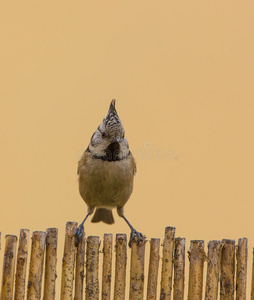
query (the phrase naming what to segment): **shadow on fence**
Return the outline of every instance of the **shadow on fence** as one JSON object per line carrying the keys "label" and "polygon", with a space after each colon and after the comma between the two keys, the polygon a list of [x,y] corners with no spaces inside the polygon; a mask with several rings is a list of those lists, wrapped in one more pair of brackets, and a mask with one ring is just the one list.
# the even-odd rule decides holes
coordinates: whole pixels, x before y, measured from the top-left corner
{"label": "shadow on fence", "polygon": [[[150,239],[150,254],[147,287],[144,287],[144,264],[146,243],[139,246],[134,242],[131,249],[129,299],[153,299],[163,299],[184,300],[184,292],[188,294],[188,299],[202,300],[203,296],[203,273],[205,261],[207,264],[207,269],[204,300],[218,299],[218,293],[221,300],[246,299],[247,265],[247,246],[248,240],[244,238],[239,239],[236,248],[233,240],[212,241],[208,242],[208,254],[204,250],[204,241],[198,240],[191,241],[188,253],[189,263],[189,275],[188,286],[185,292],[185,238],[175,238],[175,227],[166,227],[162,250],[162,260],[160,260],[160,239]],[[113,288],[113,300],[125,299],[126,283],[127,248],[127,239],[125,234],[117,234],[115,242],[115,277],[113,282],[112,277],[113,241],[112,234],[104,234],[103,244],[102,287],[99,292],[99,253],[100,241],[98,236],[90,236],[86,239],[84,234],[79,246],[75,249],[73,234],[77,227],[77,222],[66,222],[64,252],[62,262],[61,287],[61,300],[97,299],[108,300],[111,296],[111,288]],[[35,231],[32,235],[32,241],[30,263],[28,274],[28,282],[26,286],[26,275],[28,255],[28,244],[29,230],[21,228],[18,249],[17,248],[18,238],[10,234],[5,237],[5,246],[3,263],[1,299],[13,299],[18,300],[25,299],[25,292],[27,288],[27,299],[41,299],[42,281],[42,275],[44,274],[43,300],[55,300],[58,229],[50,228],[45,232]],[[158,272],[160,261],[162,261],[161,270],[160,289],[157,294]],[[254,300],[254,271],[252,275],[251,300]]]}

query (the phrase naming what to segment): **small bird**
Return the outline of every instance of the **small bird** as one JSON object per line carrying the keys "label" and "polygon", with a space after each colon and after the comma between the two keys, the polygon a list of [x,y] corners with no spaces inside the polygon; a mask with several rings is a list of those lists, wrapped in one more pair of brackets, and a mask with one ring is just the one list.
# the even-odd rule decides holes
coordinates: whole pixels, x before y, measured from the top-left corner
{"label": "small bird", "polygon": [[136,241],[139,244],[143,243],[146,237],[141,233],[136,231],[124,215],[124,206],[132,193],[134,176],[136,173],[136,165],[135,160],[129,148],[128,142],[125,136],[125,131],[115,108],[115,98],[111,102],[107,115],[92,136],[89,145],[81,157],[78,163],[79,189],[80,194],[88,207],[87,215],[74,234],[75,238],[75,245],[77,246],[81,238],[84,231],[84,223],[89,215],[93,214],[95,208],[95,213],[91,221],[94,222],[103,222],[107,224],[113,224],[114,220],[112,212],[112,208],[117,208],[118,215],[124,219],[131,230],[129,245],[131,247],[132,241]]}

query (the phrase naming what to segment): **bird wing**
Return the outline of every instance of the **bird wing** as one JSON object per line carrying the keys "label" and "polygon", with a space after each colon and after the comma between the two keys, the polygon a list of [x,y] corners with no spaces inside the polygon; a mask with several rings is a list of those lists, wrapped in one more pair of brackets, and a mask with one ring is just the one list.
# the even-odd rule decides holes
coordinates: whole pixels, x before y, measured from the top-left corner
{"label": "bird wing", "polygon": [[130,153],[131,161],[131,165],[133,170],[133,174],[136,175],[137,171],[137,167],[136,164],[135,159],[131,152]]}
{"label": "bird wing", "polygon": [[79,161],[78,162],[77,173],[79,176],[79,171],[81,166],[85,164],[86,164],[86,162],[88,158],[89,155],[91,155],[89,149],[88,151],[88,147],[86,150],[82,155]]}

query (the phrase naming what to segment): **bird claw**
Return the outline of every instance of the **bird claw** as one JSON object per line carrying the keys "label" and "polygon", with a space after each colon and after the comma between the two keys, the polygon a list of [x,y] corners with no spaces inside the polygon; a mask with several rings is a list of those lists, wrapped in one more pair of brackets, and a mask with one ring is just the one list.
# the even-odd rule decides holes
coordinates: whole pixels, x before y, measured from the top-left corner
{"label": "bird claw", "polygon": [[132,243],[132,242],[136,242],[138,246],[143,244],[145,241],[146,236],[139,232],[137,232],[134,228],[131,232],[130,237],[129,244],[128,244],[131,249]]}
{"label": "bird claw", "polygon": [[81,224],[80,225],[76,230],[73,235],[74,237],[75,235],[75,246],[78,247],[78,245],[82,238],[82,236],[84,232],[84,226],[85,225]]}

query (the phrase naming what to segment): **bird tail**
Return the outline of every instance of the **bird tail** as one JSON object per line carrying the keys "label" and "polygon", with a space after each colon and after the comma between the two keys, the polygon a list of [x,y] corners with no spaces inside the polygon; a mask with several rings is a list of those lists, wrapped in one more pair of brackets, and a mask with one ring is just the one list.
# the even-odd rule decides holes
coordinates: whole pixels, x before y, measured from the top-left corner
{"label": "bird tail", "polygon": [[96,210],[91,222],[99,222],[101,221],[107,224],[113,224],[114,222],[113,214],[111,209],[101,208],[96,208]]}

